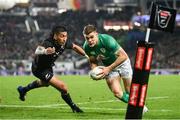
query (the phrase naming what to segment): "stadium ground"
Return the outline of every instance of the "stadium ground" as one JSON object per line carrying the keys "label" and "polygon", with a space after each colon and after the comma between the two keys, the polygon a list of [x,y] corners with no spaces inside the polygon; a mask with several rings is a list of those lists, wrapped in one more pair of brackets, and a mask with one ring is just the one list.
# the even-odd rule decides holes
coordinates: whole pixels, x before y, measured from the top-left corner
{"label": "stadium ground", "polygon": [[[0,77],[0,119],[62,119],[120,119],[124,119],[127,105],[115,99],[107,87],[104,80],[100,81],[95,81],[91,80],[88,76],[62,76],[61,78],[68,84],[69,90],[74,101],[86,112],[82,114],[72,113],[71,109],[68,107],[60,97],[58,92],[51,87],[47,88],[42,88],[30,91],[25,102],[21,102],[18,98],[18,94],[15,88],[19,85],[25,85],[30,82],[35,78],[31,76],[17,76],[13,77]],[[149,81],[146,103],[149,108],[149,112],[144,115],[142,119],[180,119],[180,93],[180,76],[176,75],[165,75],[157,76],[151,75]]]}

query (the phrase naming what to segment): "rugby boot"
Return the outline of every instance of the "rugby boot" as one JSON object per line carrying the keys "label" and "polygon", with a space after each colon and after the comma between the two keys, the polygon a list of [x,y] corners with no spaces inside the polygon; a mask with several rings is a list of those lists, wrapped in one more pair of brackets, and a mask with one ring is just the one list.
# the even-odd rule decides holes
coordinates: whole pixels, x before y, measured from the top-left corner
{"label": "rugby boot", "polygon": [[23,87],[21,86],[20,85],[17,89],[17,90],[19,93],[19,98],[21,101],[25,101],[25,97],[26,93]]}
{"label": "rugby boot", "polygon": [[144,114],[149,111],[146,105],[144,105],[143,111],[143,115]]}
{"label": "rugby boot", "polygon": [[83,113],[83,112],[78,106],[74,104],[71,108],[74,113]]}

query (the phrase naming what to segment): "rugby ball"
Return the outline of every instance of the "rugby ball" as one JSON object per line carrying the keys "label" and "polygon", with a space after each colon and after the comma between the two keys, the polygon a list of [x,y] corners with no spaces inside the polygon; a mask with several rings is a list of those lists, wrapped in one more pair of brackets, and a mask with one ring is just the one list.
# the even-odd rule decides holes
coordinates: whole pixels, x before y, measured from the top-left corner
{"label": "rugby ball", "polygon": [[98,66],[96,67],[90,71],[90,77],[94,80],[98,80],[102,79],[103,75],[99,73],[103,72],[102,71],[102,68],[105,66]]}

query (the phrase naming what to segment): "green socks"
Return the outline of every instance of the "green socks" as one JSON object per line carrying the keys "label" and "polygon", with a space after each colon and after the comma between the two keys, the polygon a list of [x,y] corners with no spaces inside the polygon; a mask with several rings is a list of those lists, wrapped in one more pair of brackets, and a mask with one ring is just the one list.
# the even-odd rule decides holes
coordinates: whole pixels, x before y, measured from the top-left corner
{"label": "green socks", "polygon": [[126,103],[128,103],[129,98],[129,94],[125,92],[123,92],[123,95],[121,99],[120,97],[120,100]]}

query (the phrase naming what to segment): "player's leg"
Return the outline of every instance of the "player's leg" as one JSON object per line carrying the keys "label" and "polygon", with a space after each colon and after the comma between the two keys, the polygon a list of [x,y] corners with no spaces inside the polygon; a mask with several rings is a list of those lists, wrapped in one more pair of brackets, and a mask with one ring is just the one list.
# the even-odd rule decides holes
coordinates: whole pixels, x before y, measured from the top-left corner
{"label": "player's leg", "polygon": [[25,96],[27,92],[33,89],[41,87],[45,87],[46,86],[47,88],[48,84],[47,83],[40,80],[37,80],[33,81],[34,82],[28,84],[28,85],[24,87],[22,86],[18,86],[17,91],[18,89],[19,94],[19,98],[21,101],[25,101]]}
{"label": "player's leg", "polygon": [[124,86],[125,91],[129,94],[130,93],[131,81],[132,81],[131,78],[122,78]]}
{"label": "player's leg", "polygon": [[128,60],[127,60],[118,68],[117,69],[123,81],[124,87],[126,92],[129,93],[130,93],[130,89],[132,80],[132,70],[129,58]]}
{"label": "player's leg", "polygon": [[51,85],[55,88],[60,92],[61,92],[61,96],[64,101],[70,106],[73,112],[82,113],[83,111],[73,102],[69,93],[68,94],[68,89],[66,84],[62,81],[57,78],[58,77],[53,76],[49,82],[50,84]]}
{"label": "player's leg", "polygon": [[[120,71],[119,69],[124,85],[124,86],[126,93],[130,94],[128,93],[130,93],[130,89],[132,80],[132,69],[130,63],[130,61],[127,61],[121,68],[120,66]],[[148,109],[146,105],[144,105],[143,112],[143,114],[149,111],[148,110]]]}
{"label": "player's leg", "polygon": [[108,86],[113,93],[115,97],[116,97],[122,101],[126,103],[128,102],[129,95],[125,92],[123,92],[123,91],[120,84],[120,78],[121,80],[120,76],[116,76],[112,77],[108,77],[106,80]]}
{"label": "player's leg", "polygon": [[33,81],[33,82],[28,84],[28,85],[24,87],[20,86],[17,88],[23,89],[24,92],[27,92],[33,89],[41,87],[47,87],[50,85],[48,83],[41,80],[37,80]]}
{"label": "player's leg", "polygon": [[17,91],[18,89],[19,95],[19,99],[23,101],[25,101],[25,96],[27,92],[33,89],[41,87],[48,87],[49,85],[48,80],[49,82],[49,79],[53,76],[51,68],[44,69],[42,70],[43,69],[38,69],[34,67],[32,67],[32,71],[33,75],[37,77],[38,78],[40,79],[38,80],[36,80],[31,83],[30,83],[26,86],[25,87],[21,86],[18,86]]}

